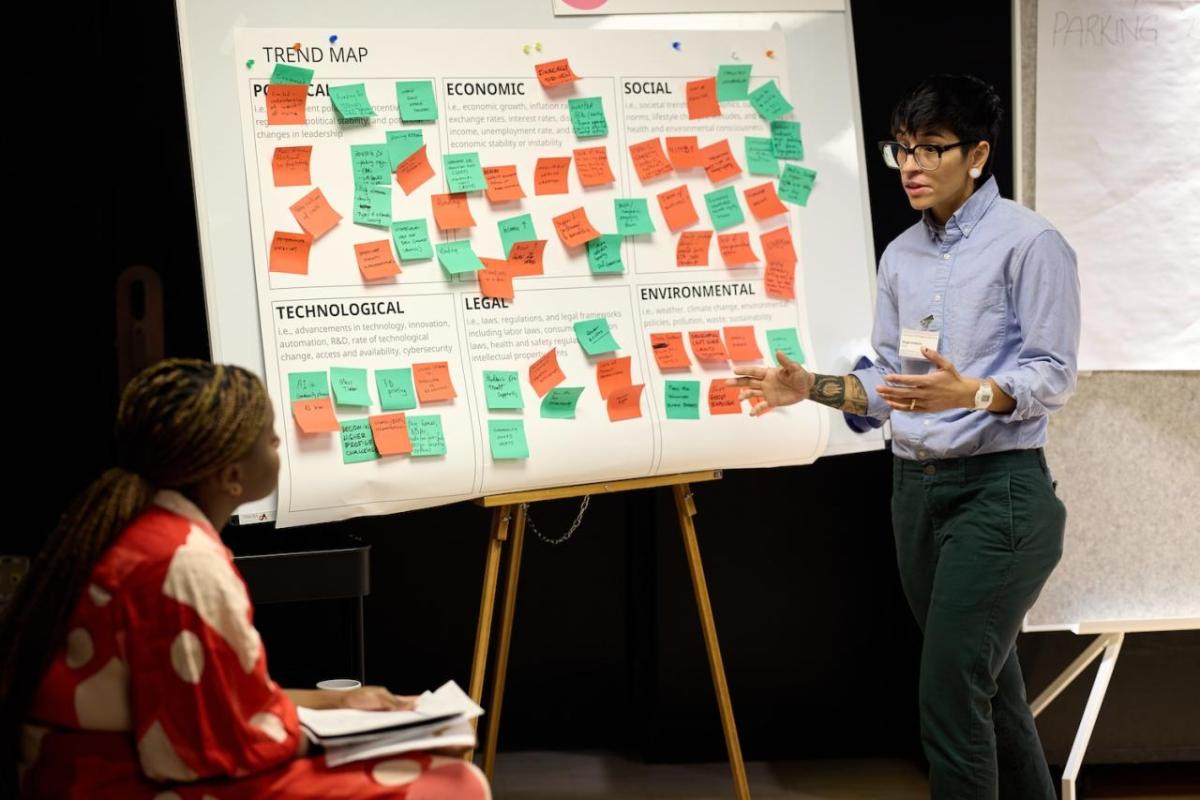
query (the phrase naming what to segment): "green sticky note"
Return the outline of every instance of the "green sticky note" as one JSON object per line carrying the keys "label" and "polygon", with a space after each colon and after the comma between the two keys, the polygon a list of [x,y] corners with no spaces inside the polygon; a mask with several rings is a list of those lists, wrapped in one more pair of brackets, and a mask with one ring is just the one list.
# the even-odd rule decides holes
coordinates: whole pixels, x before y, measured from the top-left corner
{"label": "green sticky note", "polygon": [[432,81],[396,81],[397,101],[401,118],[405,122],[437,120],[438,116],[437,108]]}
{"label": "green sticky note", "polygon": [[289,373],[288,377],[289,383],[289,395],[290,401],[306,400],[325,397],[329,397],[328,376],[323,372],[304,372],[302,373]]}
{"label": "green sticky note", "polygon": [[603,137],[609,133],[601,97],[589,97],[585,98],[568,98],[569,113],[575,135],[579,138]]}
{"label": "green sticky note", "polygon": [[438,260],[448,274],[454,275],[474,272],[483,269],[483,264],[473,251],[469,240],[460,240],[452,242],[440,243],[435,247]]}
{"label": "green sticky note", "polygon": [[335,402],[339,405],[350,406],[367,407],[371,405],[371,399],[369,394],[367,370],[354,368],[330,367],[330,376]]}
{"label": "green sticky note", "polygon": [[619,198],[614,200],[614,205],[618,235],[632,235],[653,233],[655,229],[649,213],[647,200],[643,198]]}
{"label": "green sticky note", "polygon": [[360,463],[379,459],[379,455],[376,449],[372,431],[369,420],[363,419],[359,420],[346,421],[341,424],[341,445],[344,464]]}
{"label": "green sticky note", "polygon": [[552,388],[543,398],[541,404],[541,417],[556,419],[574,419],[577,405],[580,396],[584,390],[584,387],[560,387]]}
{"label": "green sticky note", "polygon": [[360,83],[350,85],[330,87],[329,92],[334,107],[339,116],[345,120],[375,117],[375,113],[366,94],[365,84]]}
{"label": "green sticky note", "polygon": [[518,419],[508,420],[493,420],[488,420],[488,429],[491,452],[494,459],[525,459],[529,457],[528,445],[526,440],[523,420]]}
{"label": "green sticky note", "polygon": [[357,224],[380,226],[390,226],[391,222],[392,194],[391,187],[387,185],[374,185],[372,186],[356,186],[355,191],[353,221]]}
{"label": "green sticky note", "polygon": [[750,102],[757,112],[765,119],[773,121],[793,110],[793,106],[784,98],[775,81],[772,80],[749,93]]}
{"label": "green sticky note", "polygon": [[423,133],[421,129],[409,129],[396,131],[386,131],[386,142],[391,170],[394,172],[399,165],[423,146]]}
{"label": "green sticky note", "polygon": [[799,122],[776,120],[770,123],[772,147],[773,153],[777,159],[802,160],[804,156],[804,147],[801,134],[801,126]]}
{"label": "green sticky note", "polygon": [[816,171],[791,164],[786,164],[779,182],[778,193],[782,200],[802,206],[806,206],[817,175]]}
{"label": "green sticky note", "polygon": [[376,370],[376,384],[383,411],[403,411],[416,408],[417,401],[412,378],[412,372],[410,368]]}
{"label": "green sticky note", "polygon": [[763,137],[754,137],[744,136],[746,158],[749,172],[754,175],[778,176],[779,172],[779,165],[773,153],[772,144],[772,139]]}
{"label": "green sticky note", "polygon": [[722,230],[743,223],[745,219],[735,189],[731,186],[704,194],[705,202],[715,230]]}
{"label": "green sticky note", "polygon": [[393,240],[401,260],[409,260],[432,259],[434,255],[433,247],[430,240],[427,221],[424,217],[417,219],[394,221],[391,226]]}
{"label": "green sticky note", "polygon": [[270,84],[298,84],[307,85],[311,83],[315,70],[278,62],[271,73]]}
{"label": "green sticky note", "polygon": [[588,261],[591,272],[598,274],[624,272],[624,266],[621,256],[621,248],[622,236],[614,234],[605,234],[586,243]]}
{"label": "green sticky note", "polygon": [[700,416],[700,381],[694,381],[666,380],[664,388],[664,395],[666,414],[667,419],[691,419],[698,420]]}
{"label": "green sticky note", "polygon": [[797,331],[793,328],[766,330],[767,346],[770,357],[777,367],[776,351],[781,351],[789,358],[798,363],[803,364],[806,359],[798,338]]}
{"label": "green sticky note", "polygon": [[487,185],[482,169],[478,152],[461,153],[445,154],[443,158],[447,183],[450,192],[455,193],[485,190]]}
{"label": "green sticky note", "polygon": [[751,64],[725,64],[719,66],[716,80],[718,101],[748,100],[748,87],[751,71]]}
{"label": "green sticky note", "polygon": [[612,352],[621,349],[612,335],[608,320],[601,317],[575,322],[573,326],[577,339],[588,355],[594,355]]}
{"label": "green sticky note", "polygon": [[521,392],[520,375],[517,371],[507,371],[485,370],[483,374],[483,380],[486,403],[489,410],[501,410],[522,409],[524,406]]}
{"label": "green sticky note", "polygon": [[386,144],[367,144],[365,145],[351,145],[352,166],[355,186],[390,185],[392,177]]}
{"label": "green sticky note", "polygon": [[501,239],[505,259],[509,256],[513,244],[522,241],[534,241],[538,239],[534,226],[531,214],[524,214],[500,220],[497,224]]}
{"label": "green sticky note", "polygon": [[428,415],[406,415],[406,422],[409,438],[413,446],[410,457],[425,457],[442,456],[446,454],[446,444],[440,415],[436,414]]}

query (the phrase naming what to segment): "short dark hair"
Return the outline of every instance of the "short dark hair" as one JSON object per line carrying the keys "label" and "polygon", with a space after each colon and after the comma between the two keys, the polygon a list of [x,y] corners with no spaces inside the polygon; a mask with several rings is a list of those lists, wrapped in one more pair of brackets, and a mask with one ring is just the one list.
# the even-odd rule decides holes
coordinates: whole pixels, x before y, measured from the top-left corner
{"label": "short dark hair", "polygon": [[[891,119],[891,130],[893,137],[902,133],[913,135],[940,130],[950,131],[963,141],[987,140],[993,155],[996,151],[1003,112],[1003,104],[1000,97],[991,85],[971,75],[934,74],[922,81],[895,106]],[[983,169],[983,179],[991,174],[993,159],[990,155]]]}

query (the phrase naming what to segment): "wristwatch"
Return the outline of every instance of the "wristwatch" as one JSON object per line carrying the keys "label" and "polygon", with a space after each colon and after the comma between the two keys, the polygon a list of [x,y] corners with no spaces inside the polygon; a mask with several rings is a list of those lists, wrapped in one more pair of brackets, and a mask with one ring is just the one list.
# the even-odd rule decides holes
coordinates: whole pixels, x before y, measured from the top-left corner
{"label": "wristwatch", "polygon": [[992,402],[994,396],[990,380],[983,378],[974,398],[974,410],[986,410]]}

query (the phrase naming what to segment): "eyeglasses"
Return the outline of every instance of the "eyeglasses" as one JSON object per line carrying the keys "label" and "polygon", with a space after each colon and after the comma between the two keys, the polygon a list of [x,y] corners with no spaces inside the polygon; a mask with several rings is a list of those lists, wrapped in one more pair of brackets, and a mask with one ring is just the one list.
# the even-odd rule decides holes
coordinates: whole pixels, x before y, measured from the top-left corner
{"label": "eyeglasses", "polygon": [[918,144],[911,147],[907,147],[897,141],[880,141],[878,145],[884,160],[888,167],[895,169],[900,169],[907,157],[912,156],[920,169],[927,171],[934,171],[940,166],[942,155],[945,151],[962,146],[974,144],[983,140],[967,140],[944,145],[930,144]]}

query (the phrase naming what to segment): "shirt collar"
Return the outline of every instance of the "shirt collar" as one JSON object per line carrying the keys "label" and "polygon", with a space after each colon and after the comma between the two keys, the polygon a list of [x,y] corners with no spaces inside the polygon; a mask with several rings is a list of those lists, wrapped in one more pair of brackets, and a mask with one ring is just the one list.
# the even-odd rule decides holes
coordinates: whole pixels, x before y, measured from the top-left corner
{"label": "shirt collar", "polygon": [[[945,226],[945,232],[957,231],[968,238],[999,196],[998,186],[993,175],[983,185],[976,189],[964,204],[951,215]],[[933,220],[930,210],[926,209],[921,215],[929,235],[936,240],[944,234]]]}
{"label": "shirt collar", "polygon": [[175,490],[166,489],[157,491],[153,499],[153,504],[198,524],[206,530],[213,531],[213,526],[211,522],[201,510],[181,493]]}

